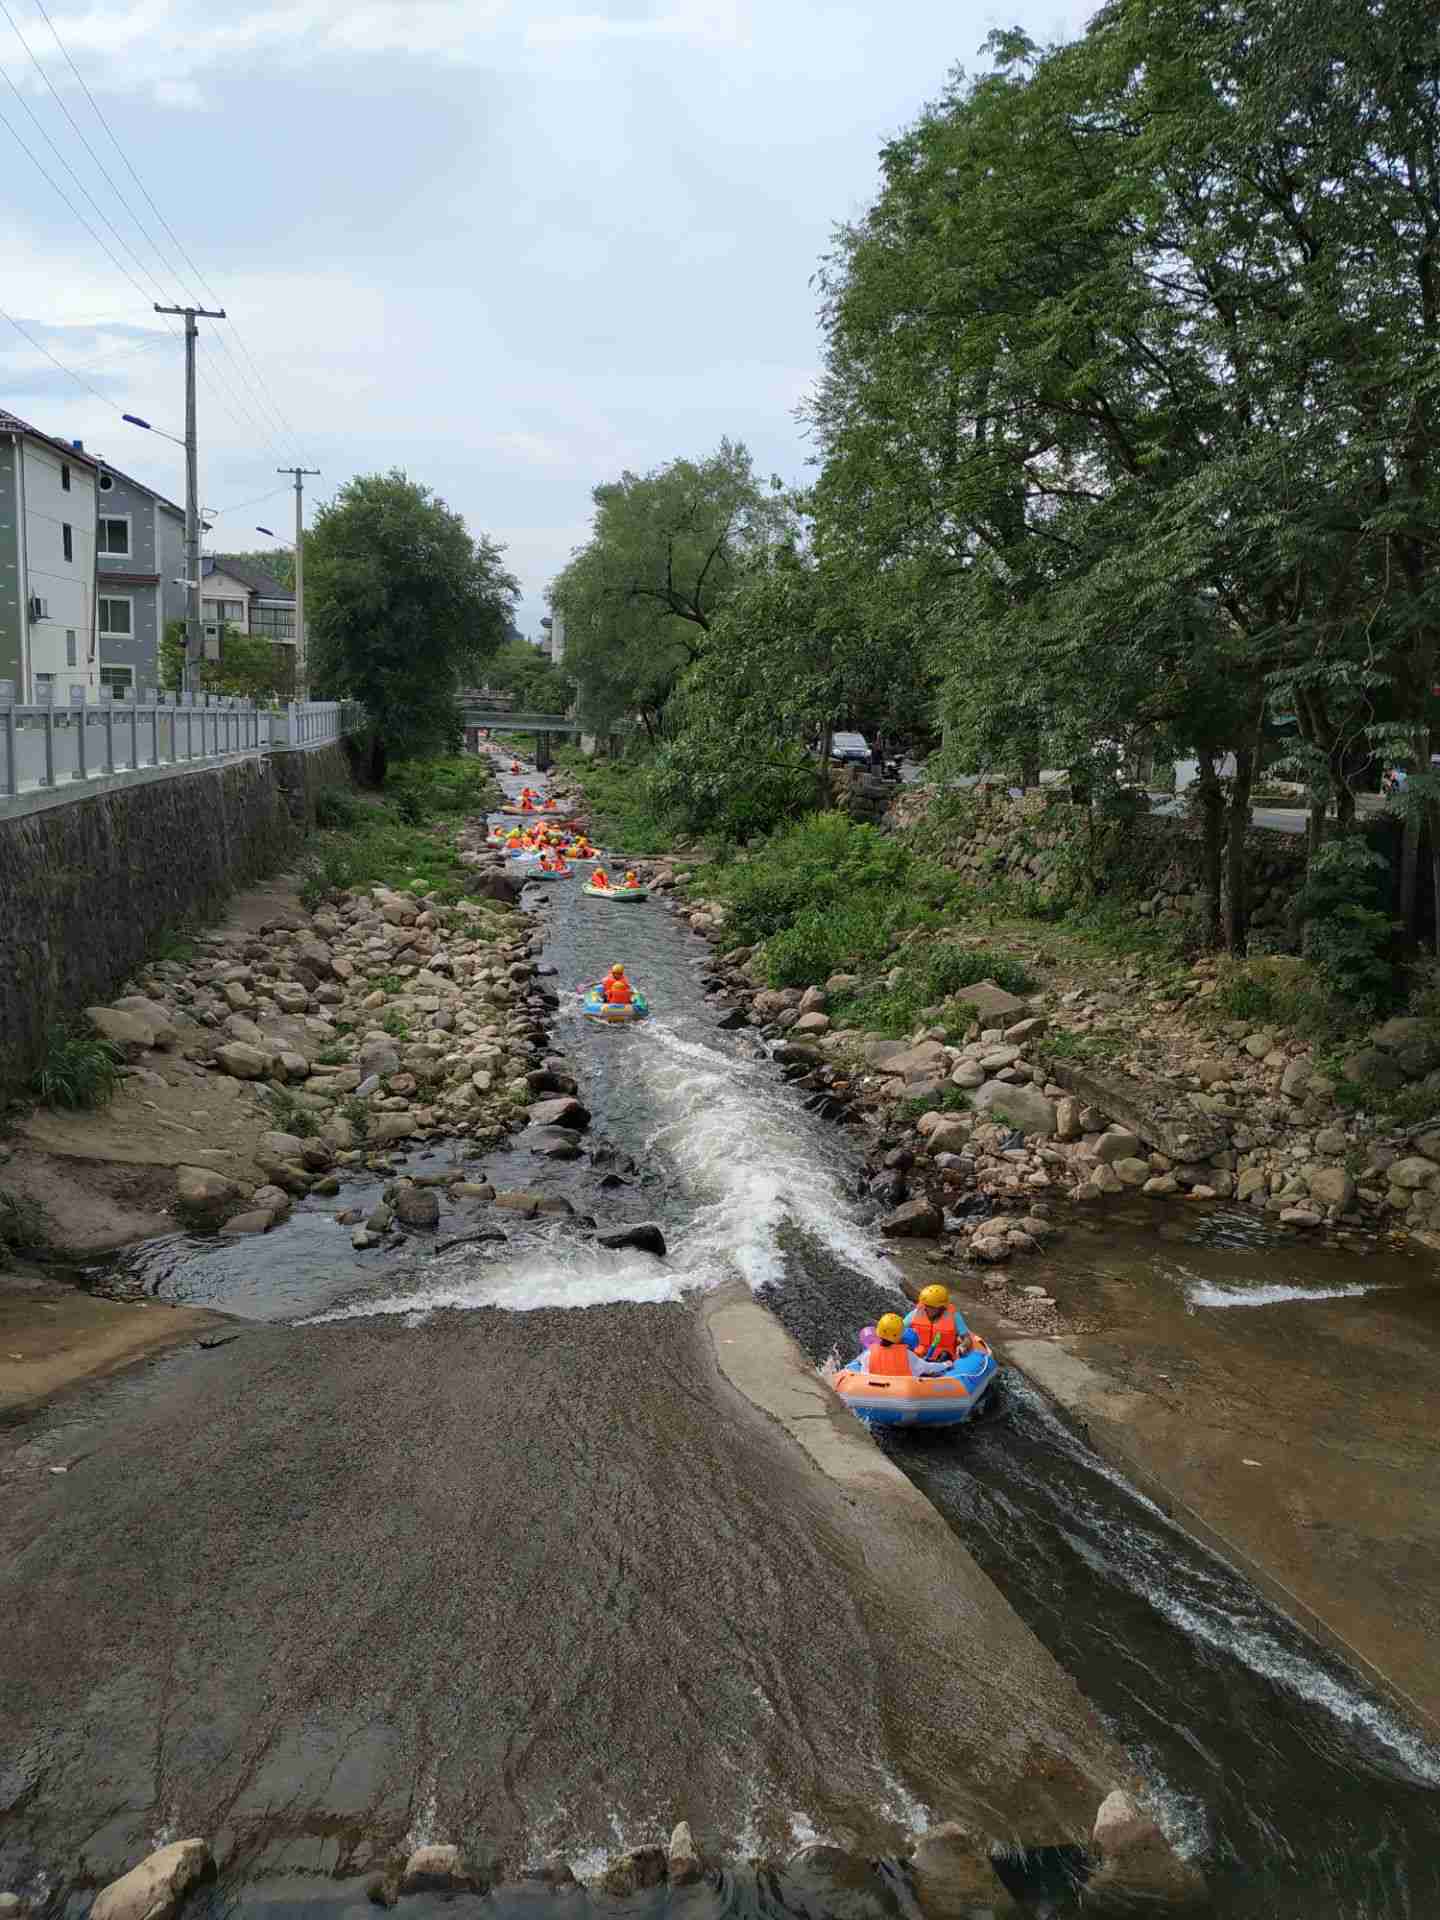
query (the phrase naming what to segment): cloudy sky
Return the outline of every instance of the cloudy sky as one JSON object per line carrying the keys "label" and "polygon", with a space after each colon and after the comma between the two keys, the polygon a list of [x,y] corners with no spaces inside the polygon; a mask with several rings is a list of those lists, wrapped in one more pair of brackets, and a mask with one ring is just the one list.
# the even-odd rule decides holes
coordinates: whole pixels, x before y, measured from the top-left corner
{"label": "cloudy sky", "polygon": [[874,193],[878,145],[934,96],[954,63],[973,67],[987,31],[1017,20],[1041,40],[1077,31],[1087,0],[273,0],[0,0],[0,310],[0,404],[184,498],[182,450],[121,422],[126,411],[183,431],[182,348],[150,303],[219,297],[234,323],[202,323],[201,499],[219,512],[216,547],[262,545],[255,522],[283,529],[292,510],[275,467],[299,459],[323,472],[310,486],[322,499],[353,473],[400,465],[501,541],[524,588],[521,627],[538,634],[545,585],[587,531],[590,487],[616,473],[711,449],[725,433],[746,440],[763,471],[801,478],[807,450],[792,413],[816,375],[819,351],[811,277],[833,224],[859,214]]}

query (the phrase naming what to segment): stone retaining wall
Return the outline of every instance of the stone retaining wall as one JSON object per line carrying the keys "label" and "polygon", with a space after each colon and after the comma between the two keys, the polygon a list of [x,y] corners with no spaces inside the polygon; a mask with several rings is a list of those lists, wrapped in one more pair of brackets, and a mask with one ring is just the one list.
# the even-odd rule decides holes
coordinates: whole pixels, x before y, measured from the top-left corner
{"label": "stone retaining wall", "polygon": [[279,867],[312,819],[320,788],[349,781],[343,748],[330,747],[247,759],[124,787],[0,822],[0,1094],[22,1086],[45,1053],[47,1032],[59,1018],[108,997],[143,961],[162,932],[217,913],[230,892]]}
{"label": "stone retaining wall", "polygon": [[[979,886],[1000,882],[1033,887],[1040,900],[1067,893],[1087,866],[1108,890],[1135,900],[1141,918],[1181,920],[1203,911],[1202,842],[1198,825],[1188,819],[1141,816],[1123,826],[1095,829],[1087,811],[1072,800],[1068,788],[1031,789],[1018,799],[1005,789],[980,786],[939,802],[931,789],[907,788],[889,809],[888,822],[899,829],[925,824],[939,843],[934,850],[945,864]],[[1289,908],[1305,876],[1304,837],[1253,827],[1247,838],[1252,926],[1276,947],[1287,944]]]}

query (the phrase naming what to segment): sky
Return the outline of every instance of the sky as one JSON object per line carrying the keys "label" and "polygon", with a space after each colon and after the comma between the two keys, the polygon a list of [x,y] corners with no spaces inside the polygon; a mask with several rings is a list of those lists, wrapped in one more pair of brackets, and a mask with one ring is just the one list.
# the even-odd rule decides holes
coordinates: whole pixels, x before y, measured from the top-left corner
{"label": "sky", "polygon": [[1091,10],[1087,0],[272,0],[0,0],[0,403],[45,431],[76,440],[183,503],[183,450],[120,419],[128,411],[177,436],[183,433],[183,351],[176,323],[156,318],[152,303],[224,305],[229,320],[200,322],[200,495],[216,516],[214,550],[266,547],[257,523],[290,537],[294,497],[278,466],[312,466],[307,507],[360,473],[400,467],[501,543],[522,587],[520,629],[538,638],[546,586],[587,534],[595,484],[742,439],[762,474],[802,481],[811,450],[795,414],[821,367],[814,274],[836,224],[861,216],[877,189],[879,147],[936,96],[957,63],[975,71],[990,30],[1017,22],[1042,42],[1075,34]]}

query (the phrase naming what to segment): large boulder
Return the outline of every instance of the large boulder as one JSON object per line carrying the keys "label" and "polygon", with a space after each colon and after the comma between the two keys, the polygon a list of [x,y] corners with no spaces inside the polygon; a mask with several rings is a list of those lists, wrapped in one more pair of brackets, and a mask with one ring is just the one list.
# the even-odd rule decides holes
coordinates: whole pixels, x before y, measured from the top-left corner
{"label": "large boulder", "polygon": [[1391,1053],[1408,1077],[1418,1078],[1440,1063],[1440,1029],[1434,1022],[1413,1016],[1397,1016],[1387,1021],[1370,1035],[1372,1045]]}
{"label": "large boulder", "polygon": [[1209,1907],[1207,1890],[1199,1870],[1178,1857],[1153,1820],[1140,1809],[1130,1795],[1118,1789],[1107,1796],[1098,1811],[1091,1842],[1099,1861],[1085,1887],[1085,1909],[1103,1915],[1143,1912],[1198,1912]]}
{"label": "large boulder", "polygon": [[931,1112],[920,1117],[919,1130],[926,1139],[932,1155],[961,1152],[968,1146],[974,1123],[968,1116],[946,1114],[942,1112]]}
{"label": "large boulder", "polygon": [[1053,1136],[1057,1125],[1055,1104],[1033,1087],[990,1081],[975,1094],[974,1102],[975,1110],[1006,1122],[1026,1135],[1045,1138]]}
{"label": "large boulder", "polygon": [[667,1244],[658,1224],[648,1222],[602,1231],[595,1236],[597,1244],[609,1250],[617,1250],[631,1248],[664,1258],[667,1252]]}
{"label": "large boulder", "polygon": [[467,1861],[460,1848],[451,1844],[431,1844],[415,1849],[408,1858],[399,1882],[399,1893],[406,1895],[421,1893],[486,1893],[490,1883],[489,1875],[484,1869]]}
{"label": "large boulder", "polygon": [[177,1191],[177,1207],[181,1213],[201,1223],[208,1223],[222,1218],[240,1196],[240,1191],[235,1183],[209,1168],[194,1166],[183,1166],[176,1169]]}
{"label": "large boulder", "polygon": [[919,1197],[903,1203],[881,1222],[881,1231],[891,1237],[937,1238],[943,1230],[943,1218],[939,1209],[927,1198]]}
{"label": "large boulder", "polygon": [[179,1032],[168,1010],[156,1002],[143,995],[124,996],[113,1003],[114,1010],[131,1014],[144,1022],[151,1029],[153,1046],[158,1049],[167,1049],[179,1044]]}
{"label": "large boulder", "polygon": [[982,1027],[992,1027],[1014,1019],[1026,1012],[1026,1003],[988,979],[960,989],[954,997],[972,1007],[979,1017]]}
{"label": "large boulder", "polygon": [[632,1850],[611,1861],[605,1868],[599,1883],[601,1891],[612,1898],[626,1898],[664,1884],[667,1871],[667,1857],[665,1849],[657,1846],[648,1846]]}
{"label": "large boulder", "polygon": [[971,1920],[976,1911],[1008,1915],[1022,1912],[995,1875],[988,1840],[951,1821],[929,1829],[920,1839],[913,1854],[911,1866],[917,1903],[926,1920]]}
{"label": "large boulder", "polygon": [[271,1057],[268,1052],[247,1042],[235,1040],[227,1042],[216,1049],[215,1057],[220,1069],[238,1079],[257,1080],[265,1077],[269,1070]]}
{"label": "large boulder", "polygon": [[1106,1132],[1095,1145],[1094,1158],[1102,1164],[1112,1164],[1121,1159],[1137,1157],[1141,1150],[1141,1142],[1138,1136],[1129,1130],[1116,1127]]}
{"label": "large boulder", "polygon": [[1384,1091],[1394,1091],[1404,1083],[1405,1073],[1390,1052],[1373,1045],[1359,1049],[1342,1061],[1342,1073],[1347,1080],[1371,1084]]}
{"label": "large boulder", "polygon": [[950,1083],[959,1089],[972,1091],[984,1085],[987,1076],[984,1068],[978,1060],[971,1059],[958,1062],[950,1075]]}
{"label": "large boulder", "polygon": [[203,1838],[192,1838],[178,1841],[154,1851],[131,1870],[101,1890],[91,1908],[91,1920],[168,1920],[189,1890],[211,1865],[211,1849]]}
{"label": "large boulder", "polygon": [[531,1125],[537,1127],[562,1127],[579,1132],[588,1128],[591,1118],[589,1110],[574,1096],[562,1096],[532,1104],[527,1110]]}
{"label": "large boulder", "polygon": [[689,1823],[681,1820],[673,1829],[667,1853],[667,1868],[669,1884],[675,1887],[691,1884],[701,1878],[702,1866]]}
{"label": "large boulder", "polygon": [[1395,1161],[1388,1169],[1387,1177],[1392,1186],[1408,1191],[1415,1191],[1430,1187],[1440,1169],[1436,1164],[1421,1156],[1412,1156]]}
{"label": "large boulder", "polygon": [[401,1188],[394,1200],[394,1213],[401,1224],[412,1229],[433,1230],[438,1226],[440,1215],[439,1197],[433,1189],[407,1186]]}
{"label": "large boulder", "polygon": [[85,1017],[98,1037],[107,1042],[124,1060],[133,1062],[154,1045],[154,1031],[150,1024],[134,1014],[110,1007],[95,1006],[85,1009]]}
{"label": "large boulder", "polygon": [[1313,1200],[1340,1213],[1346,1212],[1353,1206],[1356,1193],[1355,1182],[1343,1167],[1330,1166],[1311,1169],[1307,1181],[1310,1196]]}

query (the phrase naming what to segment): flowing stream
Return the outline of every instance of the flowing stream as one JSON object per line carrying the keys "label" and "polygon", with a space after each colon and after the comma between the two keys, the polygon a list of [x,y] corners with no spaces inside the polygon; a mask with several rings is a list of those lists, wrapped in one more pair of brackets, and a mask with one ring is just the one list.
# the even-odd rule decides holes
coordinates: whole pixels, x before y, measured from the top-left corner
{"label": "flowing stream", "polygon": [[[1096,1456],[1022,1379],[1008,1375],[994,1414],[962,1436],[896,1441],[890,1449],[1158,1787],[1155,1811],[1176,1845],[1203,1865],[1225,1920],[1418,1920],[1440,1911],[1440,1757],[1391,1709]],[[552,1032],[594,1116],[595,1155],[567,1166],[515,1154],[485,1157],[488,1179],[551,1190],[606,1221],[658,1219],[672,1248],[664,1266],[637,1252],[605,1253],[553,1224],[513,1232],[506,1246],[465,1245],[426,1260],[352,1252],[326,1207],[304,1204],[286,1229],[240,1244],[180,1236],[137,1251],[120,1268],[125,1284],[264,1320],[417,1324],[439,1311],[559,1311],[613,1303],[657,1304],[739,1272],[769,1303],[818,1362],[895,1295],[898,1275],[876,1248],[855,1203],[855,1150],[845,1134],[803,1113],[750,1033],[720,1033],[698,981],[708,952],[659,902],[637,910],[582,900],[573,885],[528,889],[545,922],[544,960],[561,1003]],[[657,1010],[645,1028],[611,1031],[582,1020],[574,990],[622,958]],[[1191,1259],[1202,1300],[1225,1305],[1227,1249],[1212,1245]],[[725,1899],[742,1910],[785,1904],[782,1895],[736,1880]],[[414,1164],[437,1169],[455,1156],[442,1147],[415,1156]],[[456,1213],[442,1221],[441,1239],[475,1224]],[[278,1889],[270,1905],[289,1912],[295,1903]]]}

